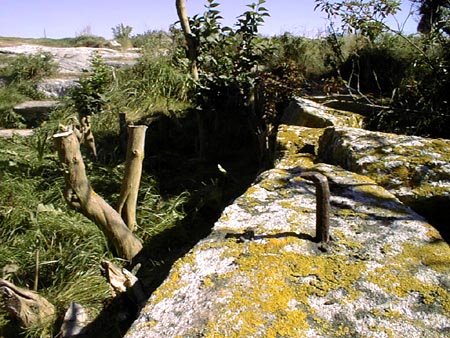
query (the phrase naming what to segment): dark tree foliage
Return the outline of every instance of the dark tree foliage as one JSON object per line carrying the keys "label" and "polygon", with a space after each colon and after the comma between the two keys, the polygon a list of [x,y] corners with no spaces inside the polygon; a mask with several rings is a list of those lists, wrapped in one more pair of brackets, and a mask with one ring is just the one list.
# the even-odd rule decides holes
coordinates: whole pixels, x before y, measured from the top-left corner
{"label": "dark tree foliage", "polygon": [[450,0],[415,0],[414,2],[418,3],[419,7],[418,11],[420,16],[420,20],[417,28],[420,33],[429,34],[434,31],[441,31],[450,36]]}

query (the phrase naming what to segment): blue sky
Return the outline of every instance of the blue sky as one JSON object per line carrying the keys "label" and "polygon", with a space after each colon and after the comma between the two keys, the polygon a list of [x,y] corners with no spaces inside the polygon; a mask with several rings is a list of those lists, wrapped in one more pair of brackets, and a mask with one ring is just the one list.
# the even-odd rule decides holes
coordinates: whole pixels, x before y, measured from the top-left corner
{"label": "blue sky", "polygon": [[[58,38],[67,37],[74,37],[86,31],[92,34],[102,36],[106,38],[112,38],[111,28],[121,23],[133,27],[133,35],[156,29],[167,30],[169,26],[177,20],[174,0],[36,0],[0,0],[0,36],[29,37],[35,38],[40,37]],[[326,26],[325,14],[314,11],[314,0],[267,0],[265,6],[269,10],[271,17],[267,19],[260,33],[266,35],[272,35],[281,34],[287,31],[298,35],[315,36],[324,31]],[[225,25],[233,25],[237,16],[246,10],[246,5],[255,0],[218,0]],[[205,0],[186,0],[188,15],[192,16],[204,12]],[[398,19],[403,20],[410,7],[410,1],[403,1],[403,10]],[[415,32],[416,22],[411,18],[406,26],[407,33]]]}

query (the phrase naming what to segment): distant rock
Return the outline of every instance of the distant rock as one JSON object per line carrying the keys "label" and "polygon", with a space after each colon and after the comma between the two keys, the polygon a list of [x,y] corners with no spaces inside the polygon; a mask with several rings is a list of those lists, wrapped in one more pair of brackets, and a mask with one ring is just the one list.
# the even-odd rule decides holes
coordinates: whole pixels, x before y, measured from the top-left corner
{"label": "distant rock", "polygon": [[34,130],[32,129],[0,129],[0,138],[11,138],[15,135],[23,137],[28,137],[33,135],[34,134]]}
{"label": "distant rock", "polygon": [[41,92],[50,98],[55,99],[60,99],[67,95],[71,89],[79,86],[78,78],[53,78],[49,79],[46,79],[37,84],[37,90]]}
{"label": "distant rock", "polygon": [[106,48],[101,48],[81,47],[71,48],[51,47],[35,45],[23,44],[23,45],[4,47],[0,47],[0,54],[36,54],[42,52],[47,52],[51,54],[59,66],[59,73],[76,75],[82,73],[91,69],[90,60],[94,53],[98,53],[102,56],[106,63],[111,63],[115,65],[120,64],[125,64],[127,65],[135,63],[140,56],[140,53],[136,50],[124,52]]}
{"label": "distant rock", "polygon": [[291,101],[291,102],[285,111],[281,121],[282,124],[290,125],[294,125],[315,128],[323,128],[331,126],[344,126],[362,128],[364,121],[364,116],[350,112],[333,109],[317,103],[311,100],[303,98],[295,98],[297,99]]}
{"label": "distant rock", "polygon": [[60,105],[60,101],[27,101],[17,105],[13,108],[14,112],[21,115],[24,119],[27,125],[32,126],[38,126],[40,122],[48,119],[51,112],[55,109]]}

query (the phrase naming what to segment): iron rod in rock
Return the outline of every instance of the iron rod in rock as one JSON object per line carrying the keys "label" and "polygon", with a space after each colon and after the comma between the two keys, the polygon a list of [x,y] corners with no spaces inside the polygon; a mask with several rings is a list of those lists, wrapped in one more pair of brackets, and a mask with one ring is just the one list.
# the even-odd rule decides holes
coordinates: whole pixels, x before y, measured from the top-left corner
{"label": "iron rod in rock", "polygon": [[324,245],[328,244],[330,240],[329,220],[330,206],[330,192],[329,187],[328,180],[326,176],[317,172],[304,172],[300,174],[300,178],[301,177],[311,181],[315,184],[316,190],[316,240],[323,249]]}

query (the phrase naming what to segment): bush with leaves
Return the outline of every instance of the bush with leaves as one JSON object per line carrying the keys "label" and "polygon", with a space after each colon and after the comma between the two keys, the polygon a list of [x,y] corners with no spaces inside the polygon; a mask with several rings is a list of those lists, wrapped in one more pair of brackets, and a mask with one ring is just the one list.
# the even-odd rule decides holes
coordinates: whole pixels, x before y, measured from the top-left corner
{"label": "bush with leaves", "polygon": [[53,60],[53,56],[47,52],[42,52],[32,55],[19,55],[13,59],[13,60],[2,72],[9,82],[16,82],[30,81],[35,82],[49,76],[53,75],[56,71],[58,66]]}
{"label": "bush with leaves", "polygon": [[[198,114],[199,142],[199,152],[202,157],[205,153],[216,154],[228,149],[229,153],[237,151],[242,143],[252,145],[256,148],[255,153],[260,161],[263,152],[260,147],[264,142],[266,130],[263,119],[262,95],[258,94],[258,84],[260,80],[258,68],[270,54],[271,50],[268,40],[258,36],[258,29],[264,22],[264,18],[269,15],[267,9],[263,6],[264,0],[248,5],[248,10],[240,16],[234,28],[222,26],[221,22],[222,18],[218,9],[219,4],[213,0],[208,0],[205,13],[191,18],[190,25],[197,49],[196,53],[199,76],[196,89],[196,102]],[[186,56],[178,52],[181,57]],[[239,139],[243,141],[238,143]]]}
{"label": "bush with leaves", "polygon": [[56,71],[58,66],[50,53],[38,53],[33,55],[19,55],[13,58],[4,59],[6,66],[0,68],[0,78],[5,79],[5,84],[0,87],[0,126],[11,128],[24,127],[23,118],[18,114],[13,111],[13,107],[19,103],[28,100],[37,100],[45,98],[45,95],[37,90],[37,83],[42,79],[53,75]]}
{"label": "bush with leaves", "polygon": [[111,85],[113,77],[112,69],[104,63],[103,59],[100,54],[94,53],[93,57],[91,58],[92,72],[87,75],[81,77],[79,81],[79,86],[76,87],[71,91],[70,96],[78,113],[83,116],[88,116],[100,113],[108,100],[105,95]]}
{"label": "bush with leaves", "polygon": [[131,38],[132,27],[127,25],[126,26],[122,23],[112,28],[112,32],[115,40],[121,44],[122,48],[127,49],[133,47],[132,41]]}
{"label": "bush with leaves", "polygon": [[[422,25],[424,20],[429,25],[427,29],[421,29],[425,34],[419,37],[406,36],[400,31],[395,31],[386,24],[386,18],[396,13],[401,2],[392,0],[374,1],[348,1],[316,0],[317,7],[328,14],[330,19],[338,17],[342,21],[341,31],[355,33],[367,40],[371,47],[369,51],[372,58],[376,57],[382,62],[378,68],[386,69],[387,56],[392,58],[390,64],[396,65],[392,76],[385,78],[387,88],[392,89],[392,107],[402,109],[391,109],[380,112],[370,118],[369,126],[374,129],[433,137],[445,137],[450,138],[450,133],[446,127],[450,121],[450,114],[448,102],[450,61],[448,50],[450,40],[441,19],[448,16],[448,1],[413,1],[420,3],[419,14]],[[404,43],[395,45],[395,50],[388,48],[373,48],[382,36],[381,32],[390,32]],[[379,79],[372,77],[367,79],[367,84],[372,83],[372,88],[380,84]],[[361,55],[357,54],[353,60],[352,65],[361,61]],[[375,66],[370,64],[366,71],[374,73]],[[430,12],[440,14],[430,21]],[[409,56],[405,59],[405,50],[409,51]],[[333,36],[337,35],[334,29]]]}

